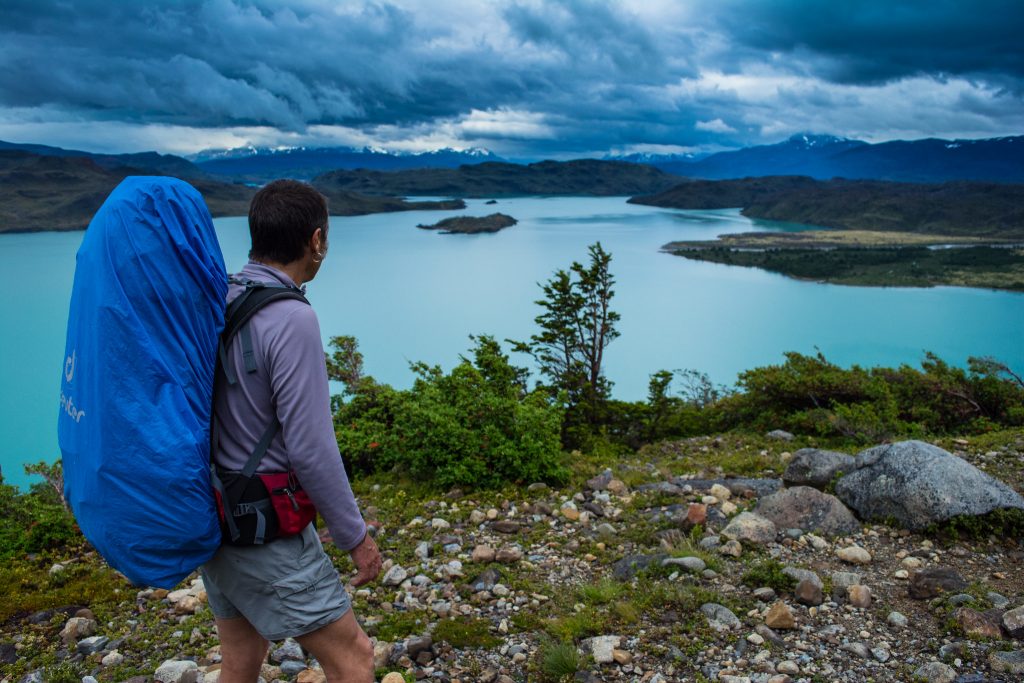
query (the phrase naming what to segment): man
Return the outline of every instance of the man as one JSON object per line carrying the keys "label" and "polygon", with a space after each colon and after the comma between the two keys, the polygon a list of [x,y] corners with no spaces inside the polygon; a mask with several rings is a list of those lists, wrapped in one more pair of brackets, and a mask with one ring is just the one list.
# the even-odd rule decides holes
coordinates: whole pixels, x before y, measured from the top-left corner
{"label": "man", "polygon": [[[326,367],[317,317],[310,306],[299,300],[278,300],[258,310],[249,323],[256,371],[244,364],[240,335],[234,336],[225,363],[238,376],[235,384],[224,383],[213,401],[219,429],[211,457],[218,466],[229,471],[240,470],[274,417],[281,424],[256,472],[293,471],[327,525],[336,545],[349,552],[358,572],[352,583],[355,587],[373,580],[380,571],[381,557],[356,505],[340,456],[332,422]],[[329,683],[369,683],[373,681],[372,645],[353,615],[349,598],[311,523],[302,533],[251,546],[224,545],[202,571],[221,644],[221,683],[255,683],[270,641],[293,637],[320,662]],[[280,179],[264,187],[253,198],[248,215],[252,240],[250,259],[237,278],[300,288],[315,277],[327,253],[328,213],[325,198],[305,183]],[[243,286],[233,283],[228,294],[229,302],[243,291]]]}

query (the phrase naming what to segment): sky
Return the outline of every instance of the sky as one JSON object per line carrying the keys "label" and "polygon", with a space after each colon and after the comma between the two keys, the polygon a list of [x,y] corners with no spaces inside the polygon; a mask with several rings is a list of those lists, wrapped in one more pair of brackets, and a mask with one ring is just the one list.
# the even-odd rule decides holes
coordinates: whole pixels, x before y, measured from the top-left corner
{"label": "sky", "polygon": [[375,146],[397,151],[482,147],[509,158],[566,158],[601,154],[709,152],[775,142],[802,131],[876,141],[925,138],[980,138],[1024,134],[1024,3],[1019,0],[645,0],[610,2],[591,0],[390,0],[306,0],[286,2],[263,0],[4,0],[0,5],[0,140],[40,143],[99,152],[157,151],[180,154],[244,146]]}

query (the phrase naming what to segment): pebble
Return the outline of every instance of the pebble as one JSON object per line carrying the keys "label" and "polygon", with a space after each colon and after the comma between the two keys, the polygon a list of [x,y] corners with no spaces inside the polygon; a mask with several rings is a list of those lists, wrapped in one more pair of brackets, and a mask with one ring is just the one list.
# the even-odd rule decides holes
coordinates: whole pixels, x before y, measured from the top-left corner
{"label": "pebble", "polygon": [[855,585],[847,588],[848,597],[851,605],[858,608],[868,608],[871,603],[872,597],[870,589],[866,586],[862,585]]}
{"label": "pebble", "polygon": [[408,575],[407,571],[399,565],[393,565],[386,573],[381,581],[384,586],[398,586],[404,581],[405,581]]}
{"label": "pebble", "polygon": [[183,660],[169,660],[162,663],[156,670],[154,674],[154,680],[160,683],[195,683],[198,677],[198,666],[195,661]]}
{"label": "pebble", "polygon": [[923,679],[929,683],[952,683],[957,678],[957,674],[955,670],[944,663],[938,662],[931,662],[917,668],[913,673],[914,679]]}
{"label": "pebble", "polygon": [[607,635],[594,637],[589,640],[589,645],[594,661],[598,664],[611,664],[614,660],[614,650],[619,647],[622,637],[615,635]]}
{"label": "pebble", "polygon": [[905,628],[908,624],[908,618],[900,612],[893,611],[888,614],[886,621],[890,625],[899,628]]}
{"label": "pebble", "polygon": [[496,553],[494,548],[488,545],[481,545],[476,545],[472,553],[471,558],[474,563],[489,563],[495,560]]}
{"label": "pebble", "polygon": [[870,553],[865,549],[858,545],[853,545],[847,547],[841,548],[836,551],[836,556],[842,561],[853,564],[869,564],[872,560]]}
{"label": "pebble", "polygon": [[800,668],[796,661],[790,660],[782,660],[776,667],[776,672],[789,675],[796,675],[800,673]]}
{"label": "pebble", "polygon": [[781,601],[777,601],[769,609],[765,617],[765,624],[772,629],[792,629],[796,627],[795,618],[789,606],[785,603]]}

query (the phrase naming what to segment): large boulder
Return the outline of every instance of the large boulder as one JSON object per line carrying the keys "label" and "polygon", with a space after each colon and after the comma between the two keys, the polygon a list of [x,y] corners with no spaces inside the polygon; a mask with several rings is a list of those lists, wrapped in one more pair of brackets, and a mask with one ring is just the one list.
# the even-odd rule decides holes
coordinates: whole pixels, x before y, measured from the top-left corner
{"label": "large boulder", "polygon": [[962,515],[982,515],[998,509],[1015,508],[1024,510],[1024,498],[1008,486],[979,470],[965,461],[933,445],[917,441],[906,441],[867,449],[856,456],[854,471],[842,477],[836,485],[837,496],[863,519],[893,519],[906,528],[915,530]]}
{"label": "large boulder", "polygon": [[779,529],[798,528],[806,532],[822,533],[832,535],[842,535],[855,533],[860,530],[860,524],[847,507],[836,497],[807,486],[795,486],[777,492],[761,499],[755,510],[756,513],[769,520]]}
{"label": "large boulder", "polygon": [[803,448],[795,452],[783,475],[783,480],[787,486],[804,485],[824,490],[838,474],[851,472],[854,468],[854,457],[844,453],[833,451],[811,448]]}

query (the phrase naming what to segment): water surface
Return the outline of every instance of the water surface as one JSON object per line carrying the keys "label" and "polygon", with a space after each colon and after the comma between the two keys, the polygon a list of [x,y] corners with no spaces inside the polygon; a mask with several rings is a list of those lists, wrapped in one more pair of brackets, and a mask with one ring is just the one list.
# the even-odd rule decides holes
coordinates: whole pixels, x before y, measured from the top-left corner
{"label": "water surface", "polygon": [[[500,339],[526,339],[533,331],[540,283],[575,260],[586,261],[587,245],[599,240],[613,254],[612,269],[617,281],[613,308],[621,313],[621,336],[607,349],[607,372],[618,398],[644,398],[649,375],[660,369],[694,368],[707,372],[718,383],[732,383],[741,370],[782,361],[785,350],[813,353],[817,348],[838,364],[886,365],[917,364],[928,349],[961,366],[969,355],[993,355],[1024,372],[1024,294],[946,287],[915,289],[849,287],[798,281],[764,271],[692,261],[658,252],[660,246],[672,240],[711,239],[720,234],[756,230],[797,230],[802,226],[748,220],[734,210],[687,212],[626,204],[623,198],[508,198],[491,207],[472,199],[466,212],[412,212],[331,219],[329,256],[307,293],[319,316],[323,337],[346,334],[358,337],[368,374],[402,388],[412,383],[408,362],[420,360],[450,368],[469,347],[468,334],[491,334]],[[55,427],[67,311],[76,252],[83,232],[0,235],[0,262],[8,278],[0,296],[0,435],[0,464],[7,482],[26,483],[20,463],[58,458]],[[520,224],[493,235],[444,235],[414,227],[460,213],[483,215],[496,211],[515,216]],[[235,271],[244,264],[249,243],[245,218],[226,218],[215,221],[228,267]]]}

